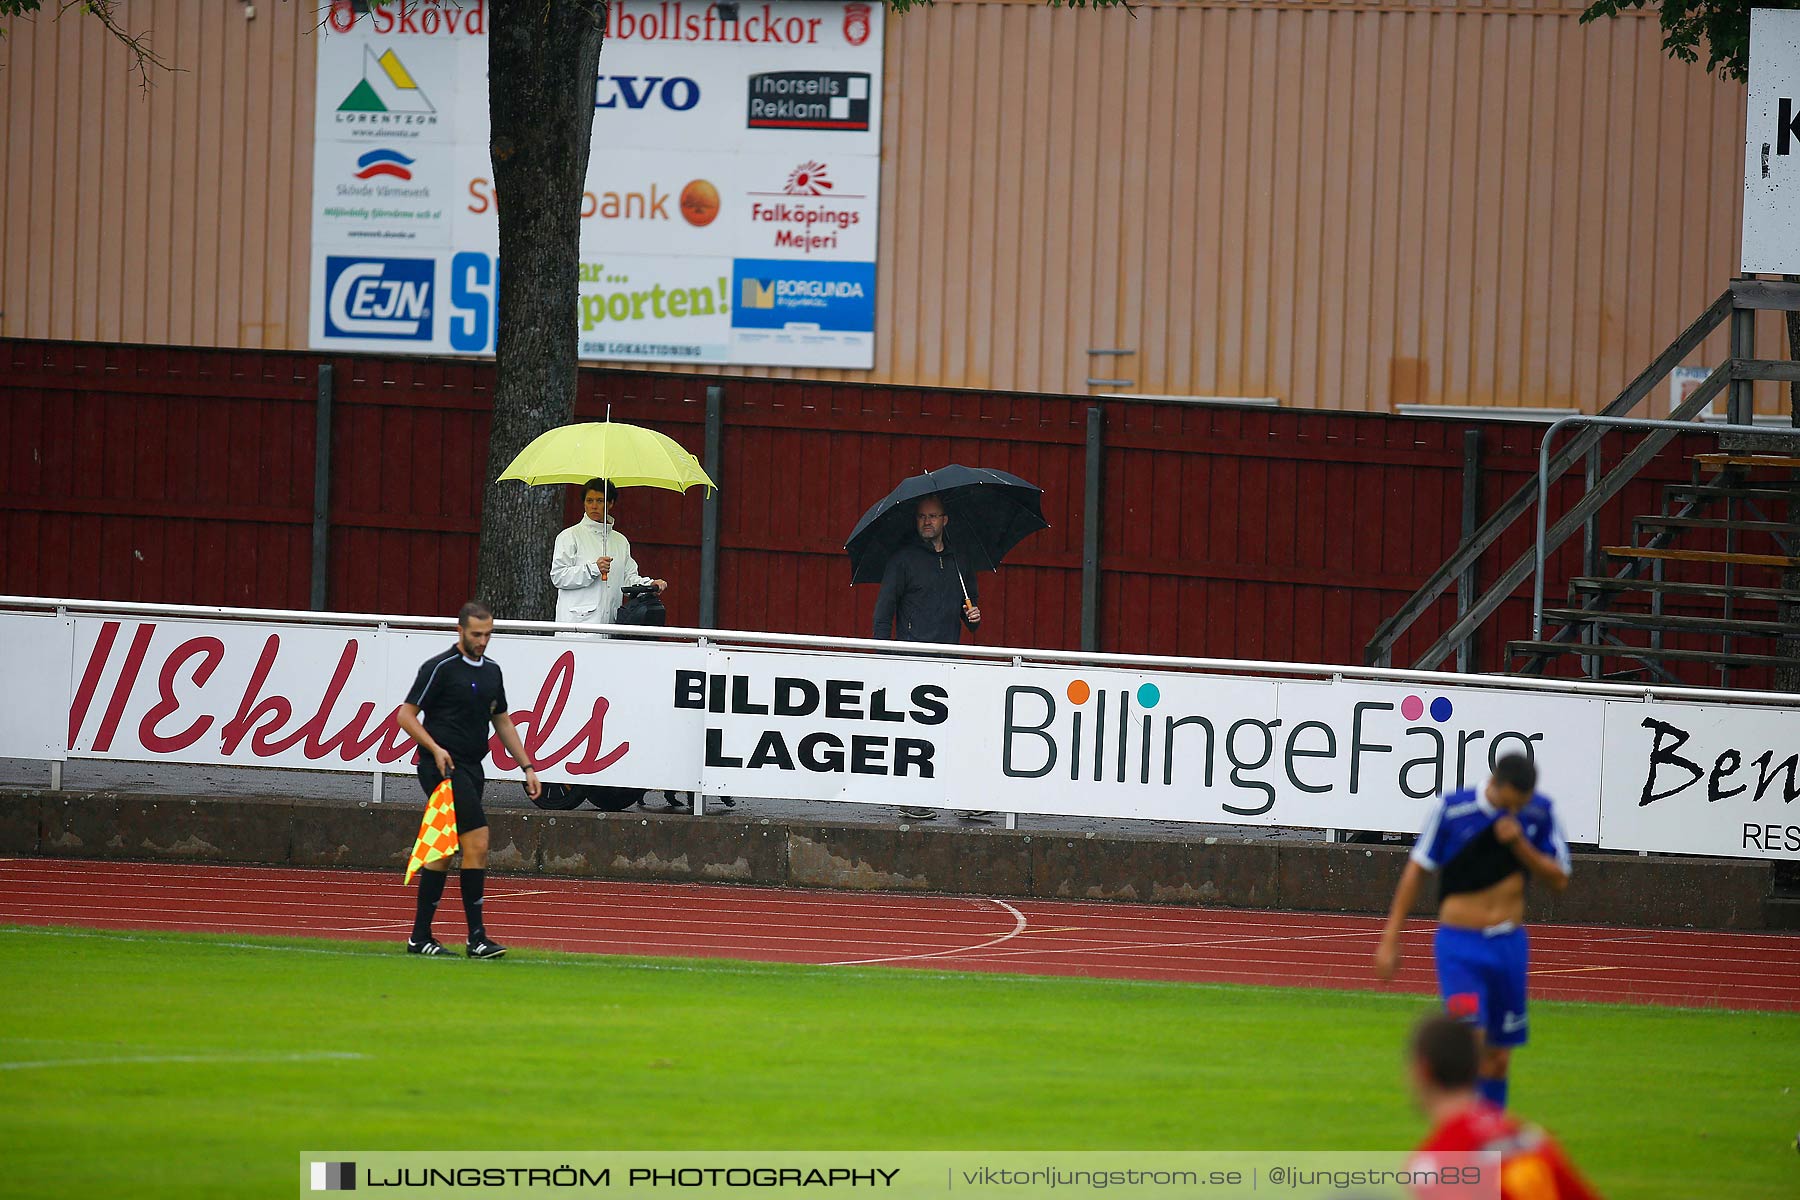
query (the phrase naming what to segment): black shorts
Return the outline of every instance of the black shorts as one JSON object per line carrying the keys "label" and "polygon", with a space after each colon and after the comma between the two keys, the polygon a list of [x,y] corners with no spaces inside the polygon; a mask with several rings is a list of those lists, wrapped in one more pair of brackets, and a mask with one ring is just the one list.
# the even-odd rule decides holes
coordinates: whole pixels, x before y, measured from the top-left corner
{"label": "black shorts", "polygon": [[[471,762],[454,754],[455,762],[451,775],[451,784],[458,836],[487,827],[488,823],[482,804],[485,776],[479,760]],[[418,778],[428,798],[444,778],[438,769],[435,759],[430,753],[420,752],[418,767]]]}

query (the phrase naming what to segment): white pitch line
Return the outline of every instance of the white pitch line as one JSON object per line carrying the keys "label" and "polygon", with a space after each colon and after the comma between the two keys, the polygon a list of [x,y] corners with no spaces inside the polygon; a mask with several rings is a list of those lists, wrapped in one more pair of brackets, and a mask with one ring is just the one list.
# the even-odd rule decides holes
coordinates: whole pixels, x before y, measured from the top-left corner
{"label": "white pitch line", "polygon": [[69,1067],[128,1065],[286,1063],[357,1060],[366,1059],[367,1055],[349,1052],[304,1052],[291,1054],[233,1055],[144,1055],[23,1061],[0,1061],[0,1071]]}
{"label": "white pitch line", "polygon": [[[579,906],[582,892],[596,887],[617,898],[662,898],[670,891],[682,891],[727,903],[735,912],[752,911],[757,900],[767,901],[772,916],[789,902],[809,907],[859,909],[874,916],[915,899],[900,893],[878,893],[871,896],[837,893],[810,894],[803,899],[788,901],[779,888],[675,881],[629,881],[573,879],[555,881],[566,886],[546,892],[566,896]],[[1194,912],[1136,904],[1034,899],[1029,904],[1042,915],[1067,913],[1098,922],[1125,921],[1154,925],[1224,922],[1235,926],[1297,929],[1330,927],[1379,933],[1379,916],[1280,911],[1272,921],[1268,910],[1234,908],[1202,909],[1209,916],[1196,923]],[[153,874],[164,879],[190,881],[217,874],[254,874],[280,882],[300,882],[311,890],[323,879],[340,879],[360,883],[384,878],[388,872],[338,868],[299,869],[230,864],[182,864],[133,861],[115,865],[130,869],[134,881]],[[1541,924],[1532,927],[1533,948],[1546,949],[1595,941],[1644,942],[1673,949],[1691,950],[1687,929],[1635,930],[1613,926],[1564,926]],[[1699,931],[1712,951],[1738,951],[1751,955],[1794,946],[1794,934]],[[0,859],[7,865],[0,882],[13,880],[15,867],[40,875],[89,876],[96,870],[114,864],[89,860],[33,857]],[[1422,919],[1410,923],[1428,927]],[[24,882],[50,882],[26,878]]]}
{"label": "white pitch line", "polygon": [[[1287,937],[1273,937],[1266,935],[1253,935],[1240,938],[1220,937],[1197,941],[1173,942],[1119,942],[1050,948],[1033,945],[1011,948],[993,958],[1046,956],[1054,954],[1077,954],[1090,953],[1103,957],[1129,957],[1166,950],[1217,947],[1234,948],[1248,942],[1294,942],[1337,939],[1340,935],[1336,933]],[[1186,964],[1175,962],[1172,966],[1185,969]]]}
{"label": "white pitch line", "polygon": [[[712,974],[766,977],[785,970],[801,974],[832,968],[833,964],[796,962],[750,962],[739,960],[716,960],[703,964],[649,961],[629,961],[595,952],[579,952],[552,959],[528,957],[509,960],[508,972],[539,968],[690,974]],[[980,986],[992,985],[1099,984],[1114,988],[1237,991],[1251,985],[1225,980],[1095,976],[1054,976],[977,971],[914,971],[917,978]],[[392,963],[399,955],[384,956],[370,951],[247,942],[199,941],[184,943],[197,948],[256,951],[368,960],[377,964]],[[0,937],[22,935],[155,944],[159,938],[120,931],[81,931],[18,927],[0,929]],[[1594,1000],[1546,996],[1565,1007],[1602,1010],[1642,1009],[1646,1002],[1632,999]],[[1735,1007],[1728,1002],[1706,1005],[1658,1003],[1654,1006],[1712,1015],[1734,1013],[1762,1015],[1777,1010]],[[1373,998],[1415,1002],[1427,990],[1405,991],[1307,985],[1336,994],[1347,991]],[[1753,989],[1737,999],[1766,999],[1784,1003],[1786,998],[1766,997]],[[1430,981],[1422,977],[1412,981],[1423,986]],[[1328,983],[1334,976],[1311,977]]]}
{"label": "white pitch line", "polygon": [[990,898],[978,898],[984,902],[994,904],[1008,911],[1014,916],[1016,924],[1012,930],[982,943],[938,951],[827,963],[826,966],[864,965],[940,957],[946,955],[976,951],[989,948],[1018,936],[1026,931],[1028,922],[1024,914],[1008,902]]}

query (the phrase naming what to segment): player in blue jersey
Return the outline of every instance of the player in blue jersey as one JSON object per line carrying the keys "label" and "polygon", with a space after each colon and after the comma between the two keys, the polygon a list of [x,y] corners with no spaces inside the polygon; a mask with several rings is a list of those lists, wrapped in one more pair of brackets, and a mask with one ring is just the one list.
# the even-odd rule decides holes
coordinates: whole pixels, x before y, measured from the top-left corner
{"label": "player in blue jersey", "polygon": [[1505,1107],[1510,1051],[1527,1041],[1526,984],[1528,948],[1523,926],[1526,886],[1533,877],[1559,893],[1568,883],[1571,865],[1567,843],[1549,799],[1536,793],[1536,768],[1524,755],[1501,757],[1482,791],[1467,788],[1444,796],[1426,821],[1399,883],[1374,961],[1378,977],[1391,980],[1400,962],[1400,931],[1429,872],[1439,873],[1440,895],[1434,953],[1440,990],[1447,1013],[1474,1024],[1484,1035],[1477,1090],[1491,1103]]}

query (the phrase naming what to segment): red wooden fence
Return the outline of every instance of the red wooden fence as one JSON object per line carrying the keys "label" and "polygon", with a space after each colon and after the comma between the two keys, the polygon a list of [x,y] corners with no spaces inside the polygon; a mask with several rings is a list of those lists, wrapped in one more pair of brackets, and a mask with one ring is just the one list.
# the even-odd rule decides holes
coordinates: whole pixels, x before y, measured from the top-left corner
{"label": "red wooden fence", "polygon": [[[1483,430],[1485,512],[1530,477],[1542,426],[1188,405],[585,369],[581,374],[577,416],[649,423],[700,453],[708,384],[724,386],[718,625],[734,629],[867,635],[875,589],[850,587],[842,541],[864,509],[905,475],[953,461],[999,467],[1041,484],[1051,528],[1024,543],[1000,573],[982,578],[983,642],[1049,648],[1078,646],[1083,525],[1101,521],[1101,650],[1360,664],[1370,634],[1455,547],[1460,533],[1464,430]],[[355,612],[450,613],[472,591],[492,363],[114,346],[0,340],[0,593],[303,609],[309,602],[316,379],[322,362],[335,364],[328,605]],[[696,621],[702,499],[637,488],[624,494],[619,516],[645,571],[671,580],[671,621]],[[1658,460],[1602,517],[1603,544],[1625,540],[1631,515],[1658,511],[1658,484],[1689,477],[1683,455],[1711,444],[1695,437]],[[1097,402],[1105,408],[1103,498],[1095,515],[1083,510],[1086,411]],[[1478,666],[1499,669],[1504,639],[1529,633],[1528,588],[1482,632]],[[1407,666],[1455,613],[1452,592],[1395,649],[1394,664]],[[1531,527],[1523,521],[1481,565],[1486,578],[1531,545]],[[1581,550],[1571,545],[1555,559],[1549,598],[1558,603]],[[1579,484],[1558,487],[1565,505]]]}

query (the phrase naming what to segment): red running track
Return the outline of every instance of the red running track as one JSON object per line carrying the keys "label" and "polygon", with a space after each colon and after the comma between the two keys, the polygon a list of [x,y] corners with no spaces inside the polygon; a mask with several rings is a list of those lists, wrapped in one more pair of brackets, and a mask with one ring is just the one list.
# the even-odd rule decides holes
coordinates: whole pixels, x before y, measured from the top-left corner
{"label": "red running track", "polygon": [[[596,953],[724,958],[837,965],[873,964],[1029,974],[1376,990],[1369,964],[1382,920],[1370,916],[884,893],[850,893],[722,885],[639,883],[507,876],[492,878],[486,899],[492,930],[510,945]],[[410,929],[414,898],[397,873],[27,858],[0,860],[0,922],[401,941]],[[1531,931],[1534,997],[1800,1012],[1800,936],[1542,924]],[[1404,963],[1392,991],[1432,992],[1430,922],[1414,921],[1404,931]],[[439,909],[438,936],[453,945],[465,932],[454,882]]]}

